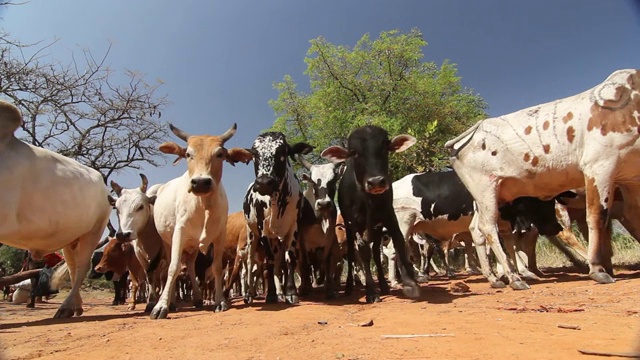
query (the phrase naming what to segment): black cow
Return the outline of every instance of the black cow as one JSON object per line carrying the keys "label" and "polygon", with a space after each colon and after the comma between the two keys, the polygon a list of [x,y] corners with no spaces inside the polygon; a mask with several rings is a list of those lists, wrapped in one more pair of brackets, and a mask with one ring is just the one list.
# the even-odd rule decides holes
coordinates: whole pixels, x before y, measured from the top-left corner
{"label": "black cow", "polygon": [[[394,199],[394,208],[406,241],[415,233],[425,233],[437,239],[443,244],[448,244],[456,234],[467,233],[474,214],[474,199],[454,170],[430,173],[410,174],[393,183]],[[555,200],[544,201],[537,198],[527,197],[519,197],[511,203],[500,205],[500,220],[497,225],[508,252],[515,261],[514,242],[512,231],[518,222],[526,227],[531,224],[535,225],[541,235],[550,236],[555,235],[562,230],[562,226],[557,222],[555,210]],[[496,279],[483,268],[483,272],[493,287],[504,287],[504,283]],[[563,198],[576,197],[574,192],[565,192],[556,196],[559,201]],[[528,272],[522,275],[526,277],[535,277]],[[445,254],[445,264],[448,272],[448,262]]]}
{"label": "black cow", "polygon": [[[243,210],[251,233],[248,240],[249,253],[247,263],[250,274],[253,264],[256,239],[262,243],[266,252],[268,289],[266,299],[267,304],[281,301],[295,303],[299,302],[294,277],[296,265],[296,253],[297,223],[303,199],[299,182],[288,159],[294,160],[295,154],[306,154],[313,150],[313,147],[305,143],[288,144],[284,135],[278,132],[267,132],[257,136],[250,151],[253,156],[255,174],[256,178],[247,191],[244,199]],[[286,260],[285,289],[283,294],[280,280],[276,286],[274,273],[280,278],[280,266]],[[245,303],[253,302],[252,296],[249,291],[244,298]],[[253,276],[248,277],[249,288],[253,288]]]}
{"label": "black cow", "polygon": [[[356,129],[349,135],[346,148],[339,146],[333,146],[324,150],[321,156],[335,163],[346,161],[347,165],[338,190],[338,202],[347,228],[348,268],[347,282],[345,292],[350,295],[353,287],[353,264],[356,233],[362,234],[366,231],[368,235],[364,239],[373,244],[373,257],[377,268],[380,291],[384,295],[390,292],[381,264],[380,250],[383,227],[388,230],[398,254],[404,293],[410,297],[418,297],[420,291],[414,277],[413,268],[406,255],[403,238],[392,206],[393,194],[388,166],[388,157],[390,152],[400,152],[407,149],[415,143],[415,138],[408,135],[399,135],[390,140],[387,131],[377,126],[368,125]],[[366,279],[366,303],[380,302],[380,298],[376,291],[370,267],[371,251],[368,245],[359,247],[359,251],[364,264]]]}

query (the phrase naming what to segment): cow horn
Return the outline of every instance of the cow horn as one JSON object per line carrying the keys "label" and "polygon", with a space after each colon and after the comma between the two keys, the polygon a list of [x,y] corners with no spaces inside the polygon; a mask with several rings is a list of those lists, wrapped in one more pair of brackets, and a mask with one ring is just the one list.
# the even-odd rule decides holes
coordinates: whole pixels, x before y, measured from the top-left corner
{"label": "cow horn", "polygon": [[140,191],[143,193],[146,193],[148,184],[148,180],[146,176],[143,174],[141,173],[139,174],[142,180],[142,183],[140,187]]}
{"label": "cow horn", "polygon": [[188,142],[188,138],[191,136],[189,134],[171,124],[169,124],[171,131],[179,138],[186,142]]}
{"label": "cow horn", "polygon": [[298,160],[306,169],[310,171],[311,169],[312,164],[307,161],[302,155],[298,154]]}
{"label": "cow horn", "polygon": [[235,122],[230,129],[220,136],[221,139],[223,144],[231,138],[235,133],[237,128],[237,124]]}
{"label": "cow horn", "polygon": [[122,187],[114,181],[112,179],[110,183],[113,190],[116,194],[116,195],[120,196],[122,189]]}

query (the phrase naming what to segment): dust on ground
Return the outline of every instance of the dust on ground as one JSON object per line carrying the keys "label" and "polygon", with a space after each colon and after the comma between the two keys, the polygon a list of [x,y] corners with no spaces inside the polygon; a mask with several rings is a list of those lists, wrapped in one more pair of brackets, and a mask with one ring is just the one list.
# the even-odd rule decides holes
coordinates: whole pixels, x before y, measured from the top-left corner
{"label": "dust on ground", "polygon": [[[299,305],[266,304],[262,298],[247,306],[240,298],[232,299],[232,309],[222,314],[186,306],[170,314],[167,320],[151,320],[142,310],[126,311],[126,305],[110,306],[110,294],[95,291],[83,292],[85,312],[81,317],[56,320],[51,318],[62,300],[60,296],[45,304],[37,304],[37,310],[0,301],[0,359],[198,359],[202,358],[241,359],[433,359],[598,359],[593,356],[581,355],[577,349],[611,352],[640,352],[640,270],[625,270],[617,273],[615,284],[598,285],[583,274],[567,269],[551,271],[541,282],[533,283],[531,290],[491,289],[482,276],[459,276],[451,280],[437,278],[422,286],[422,297],[416,301],[402,297],[401,290],[395,290],[379,304],[365,304],[363,289],[350,296],[324,303],[322,289],[316,289],[312,298],[303,298]],[[383,335],[431,335],[426,337],[384,338]]]}

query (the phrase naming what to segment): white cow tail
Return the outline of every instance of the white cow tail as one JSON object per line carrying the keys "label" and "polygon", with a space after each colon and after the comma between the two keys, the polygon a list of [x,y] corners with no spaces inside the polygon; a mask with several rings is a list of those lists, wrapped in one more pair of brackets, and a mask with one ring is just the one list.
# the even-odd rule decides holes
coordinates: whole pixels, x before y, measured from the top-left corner
{"label": "white cow tail", "polygon": [[478,122],[465,131],[461,134],[445,143],[445,147],[452,149],[451,157],[457,156],[457,153],[466,145],[471,141],[471,139],[477,130],[482,121],[478,121]]}
{"label": "white cow tail", "polygon": [[58,265],[55,269],[50,282],[50,288],[53,290],[57,290],[59,289],[61,284],[66,278],[66,277],[69,273],[69,269],[67,264],[65,260],[61,265]]}

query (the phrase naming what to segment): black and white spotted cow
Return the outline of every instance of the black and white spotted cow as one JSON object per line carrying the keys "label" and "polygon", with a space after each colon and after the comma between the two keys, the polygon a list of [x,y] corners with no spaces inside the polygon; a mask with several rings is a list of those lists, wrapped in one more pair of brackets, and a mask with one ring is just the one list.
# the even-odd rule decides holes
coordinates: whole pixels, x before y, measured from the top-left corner
{"label": "black and white spotted cow", "polygon": [[[438,240],[443,244],[449,244],[457,234],[468,233],[470,224],[474,214],[474,199],[460,179],[454,171],[413,174],[408,175],[393,183],[393,205],[404,237],[407,242],[414,233],[425,233]],[[535,225],[541,235],[552,236],[563,230],[556,218],[555,209],[555,200],[543,201],[539,199],[530,197],[521,197],[499,208],[500,216],[497,226],[500,234],[504,240],[507,253],[515,260],[514,239],[512,229],[520,219],[529,224]],[[493,287],[504,287],[505,285],[483,269],[483,273],[489,280]],[[555,197],[559,199],[565,197],[576,197],[573,192],[565,192]],[[536,278],[534,274],[523,270],[525,277]],[[445,254],[445,264],[449,273],[448,262]],[[512,288],[523,284],[511,284]]]}
{"label": "black and white spotted cow", "polygon": [[[408,296],[414,298],[419,296],[420,291],[414,277],[413,267],[406,255],[403,236],[400,230],[392,204],[393,198],[392,182],[388,166],[389,153],[401,152],[414,145],[417,139],[408,135],[400,135],[390,139],[387,131],[377,126],[369,125],[354,129],[347,139],[347,147],[333,146],[324,150],[321,156],[335,163],[346,161],[346,170],[339,185],[338,194],[339,207],[344,219],[347,230],[348,262],[348,271],[346,289],[348,295],[353,289],[353,261],[355,254],[355,241],[357,233],[361,234],[368,233],[362,238],[373,244],[373,257],[377,268],[380,292],[387,295],[390,291],[381,264],[381,242],[383,227],[388,230],[398,254],[404,293]],[[366,303],[380,302],[380,297],[376,292],[370,266],[365,266],[366,288]],[[359,251],[364,264],[370,264],[372,249],[367,246],[359,246]]]}
{"label": "black and white spotted cow", "polygon": [[[320,164],[316,165],[309,163],[302,155],[298,155],[298,161],[310,172],[301,174],[301,179],[307,183],[307,187],[303,193],[304,199],[302,210],[298,226],[306,255],[319,253],[320,255],[314,265],[320,274],[324,284],[327,298],[335,298],[335,290],[339,284],[335,284],[334,280],[340,255],[335,228],[337,215],[337,210],[334,201],[338,181],[344,170],[344,166],[337,166],[333,163]],[[307,282],[309,278],[304,271],[301,271],[303,278],[303,283]]]}
{"label": "black and white spotted cow", "polygon": [[[243,209],[250,231],[248,242],[249,251],[247,268],[252,270],[256,240],[262,243],[266,251],[268,280],[266,303],[283,302],[298,303],[298,296],[294,278],[294,272],[296,268],[296,252],[297,224],[303,197],[300,184],[292,168],[289,158],[293,161],[296,154],[308,154],[314,148],[305,143],[288,144],[284,135],[278,132],[266,132],[258,136],[248,151],[252,154],[256,178],[247,190],[244,200]],[[280,280],[280,270],[282,262],[286,262],[284,292]],[[252,296],[249,292],[245,297],[245,303],[252,303]],[[253,287],[253,277],[248,278],[249,289]]]}

